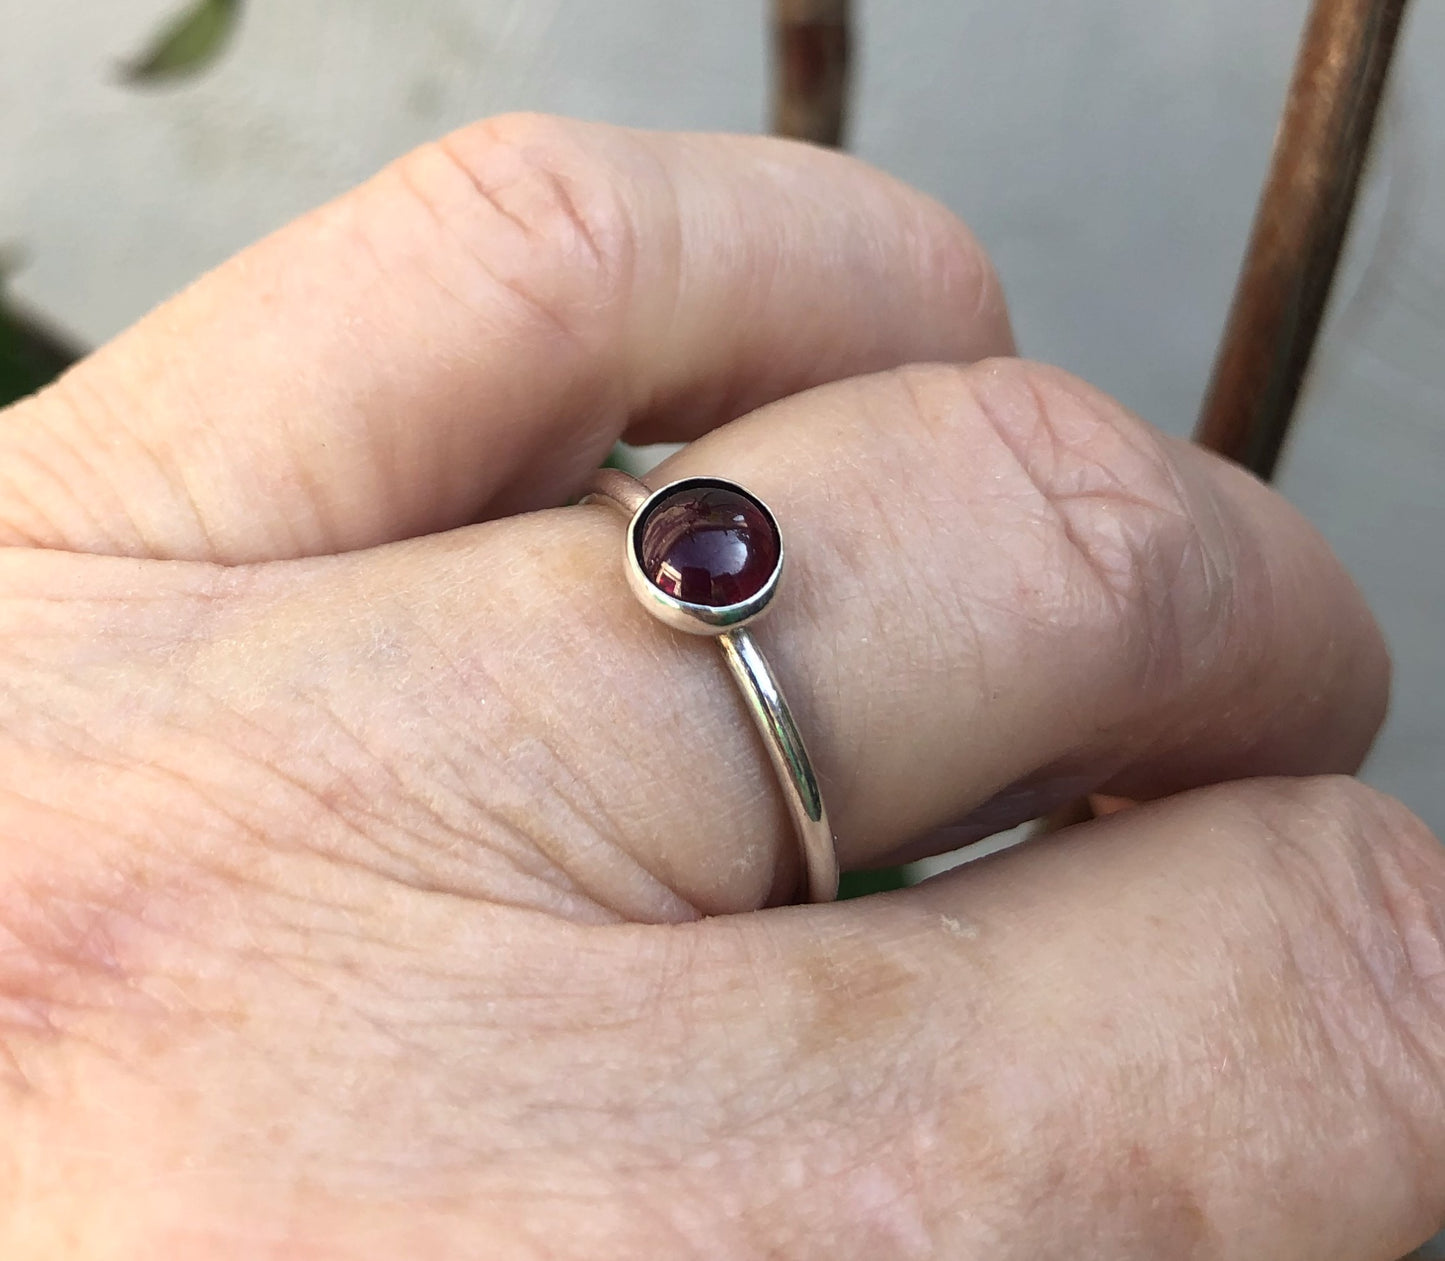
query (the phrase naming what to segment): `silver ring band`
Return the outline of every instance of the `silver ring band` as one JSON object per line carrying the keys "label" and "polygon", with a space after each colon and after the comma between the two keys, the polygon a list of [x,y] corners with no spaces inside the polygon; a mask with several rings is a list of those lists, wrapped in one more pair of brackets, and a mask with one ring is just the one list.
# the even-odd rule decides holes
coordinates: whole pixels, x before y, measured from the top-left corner
{"label": "silver ring band", "polygon": [[[583,501],[608,503],[630,520],[625,537],[625,563],[630,585],[648,610],[678,630],[715,636],[776,773],[796,832],[806,872],[807,900],[818,904],[837,897],[839,873],[835,842],[811,762],[780,685],[746,625],[762,613],[776,590],[783,557],[780,533],[767,507],[740,486],[720,479],[696,478],[670,484],[654,492],[626,473],[604,468],[595,474]],[[736,559],[745,552],[748,526],[756,533],[771,529],[772,539],[763,539],[761,564],[754,566],[756,591],[747,582],[737,587],[734,573],[723,574],[719,596],[698,602],[692,574],[662,560],[660,570],[648,572],[649,524],[656,533],[660,509],[676,516],[692,511],[690,521],[698,521],[697,502],[708,500],[741,506],[743,514],[722,522],[729,561],[735,569],[752,561]],[[675,545],[688,546],[682,527],[668,536]]]}

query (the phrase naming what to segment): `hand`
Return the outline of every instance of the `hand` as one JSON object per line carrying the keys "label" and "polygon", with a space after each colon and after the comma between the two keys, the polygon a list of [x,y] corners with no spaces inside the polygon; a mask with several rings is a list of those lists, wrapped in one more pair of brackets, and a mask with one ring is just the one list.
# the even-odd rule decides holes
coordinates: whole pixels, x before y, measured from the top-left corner
{"label": "hand", "polygon": [[[515,117],[461,131],[232,261],[0,422],[0,721],[0,1252],[7,1261],[257,1258],[1121,1258],[1389,1261],[1430,1234],[1445,1209],[1445,857],[1417,821],[1351,779],[1384,708],[1388,665],[1374,624],[1326,546],[1284,501],[1237,470],[1158,433],[1064,373],[1014,360],[1001,290],[977,244],[942,208],[852,160],[767,140],[666,136]],[[1155,801],[903,892],[843,905],[787,908],[799,871],[776,789],[713,645],[665,630],[636,605],[620,573],[621,522],[603,507],[563,507],[618,437],[691,442],[657,477],[709,472],[742,481],[774,507],[790,544],[789,581],[761,632],[824,777],[844,867],[897,863],[1022,820],[1089,788]]]}

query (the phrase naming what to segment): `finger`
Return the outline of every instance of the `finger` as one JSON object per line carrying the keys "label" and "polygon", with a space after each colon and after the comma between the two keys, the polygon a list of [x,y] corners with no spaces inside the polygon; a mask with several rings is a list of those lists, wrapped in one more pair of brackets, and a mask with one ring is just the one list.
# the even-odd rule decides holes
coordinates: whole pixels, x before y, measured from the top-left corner
{"label": "finger", "polygon": [[[705,958],[685,1021],[692,1039],[657,1050],[690,1065],[727,1064],[727,1132],[708,1174],[724,1186],[743,1180],[740,1202],[774,1207],[823,1256],[907,1255],[1007,1257],[1208,1258],[1224,1261],[1395,1261],[1445,1222],[1445,850],[1404,809],[1351,781],[1326,779],[1226,785],[1145,807],[1009,852],[906,892],[836,907],[800,909],[701,925],[690,958]],[[784,1206],[775,1195],[788,1169],[805,1173]]]}
{"label": "finger", "polygon": [[966,229],[940,205],[847,157],[770,139],[652,134],[537,117],[509,117],[478,124],[406,157],[366,185],[238,256],[75,369],[56,388],[0,418],[0,542],[109,553],[236,562],[361,548],[524,508],[565,502],[623,432],[645,440],[686,440],[763,402],[820,382],[918,359],[968,360],[1012,348],[1003,299],[988,262]]}
{"label": "finger", "polygon": [[[976,811],[987,828],[1039,813],[1051,797],[1099,788],[1140,799],[1226,778],[1353,769],[1382,715],[1388,666],[1375,624],[1329,548],[1284,500],[1229,464],[1153,432],[1099,394],[1057,371],[1007,360],[968,368],[915,369],[828,386],[728,426],[687,448],[653,480],[703,473],[734,478],[763,497],[779,518],[790,557],[782,591],[756,633],[785,687],[820,774],[845,868],[886,862],[934,829]],[[234,629],[193,678],[270,716],[248,745],[249,759],[287,767],[312,756],[295,732],[339,729],[365,752],[347,775],[324,761],[306,773],[365,820],[392,819],[385,845],[365,845],[366,859],[483,897],[505,880],[509,897],[551,906],[558,887],[622,916],[647,919],[745,909],[794,894],[796,846],[770,770],[714,644],[661,627],[631,597],[622,572],[623,522],[605,508],[585,506],[500,522],[358,556],[258,570]],[[532,893],[517,890],[514,856],[521,841],[535,847]],[[212,729],[218,721],[198,712],[183,729]],[[193,758],[189,740],[164,756]]]}

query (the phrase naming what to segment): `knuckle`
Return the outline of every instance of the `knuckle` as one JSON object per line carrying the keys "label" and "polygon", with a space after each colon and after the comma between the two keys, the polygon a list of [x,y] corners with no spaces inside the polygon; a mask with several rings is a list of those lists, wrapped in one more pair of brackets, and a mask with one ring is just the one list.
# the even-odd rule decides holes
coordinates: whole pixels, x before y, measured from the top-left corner
{"label": "knuckle", "polygon": [[486,301],[493,286],[499,286],[569,336],[583,339],[608,323],[595,316],[614,307],[629,285],[635,255],[633,218],[615,168],[588,139],[588,126],[538,114],[512,114],[485,120],[417,149],[396,163],[388,175],[425,212],[425,231],[440,232],[450,265],[458,252],[477,266]]}
{"label": "knuckle", "polygon": [[1176,679],[1196,662],[1207,661],[1224,631],[1231,549],[1217,513],[1200,500],[1201,490],[1183,476],[1161,435],[1110,398],[1060,369],[1017,359],[989,359],[964,368],[928,369],[910,385],[926,423],[961,430],[976,468],[981,458],[1002,506],[1016,528],[996,532],[1001,544],[1014,550],[1012,570],[1025,576],[1019,591],[1040,623],[1078,633],[1107,633],[1116,656],[1148,682]]}
{"label": "knuckle", "polygon": [[1376,1093],[1395,1117],[1424,1144],[1419,1118],[1445,1106],[1445,850],[1422,821],[1399,802],[1347,776],[1327,776],[1294,781],[1265,781],[1243,788],[1271,843],[1263,849],[1264,875],[1288,964],[1303,983],[1335,1060],[1365,1089]]}
{"label": "knuckle", "polygon": [[1338,927],[1385,997],[1401,1000],[1402,1014],[1421,1013],[1421,1001],[1434,1008],[1445,1024],[1445,850],[1424,823],[1397,800],[1348,776],[1323,776],[1279,783],[1258,791],[1257,810],[1274,839],[1271,860],[1283,866],[1292,887],[1304,897],[1310,921]]}

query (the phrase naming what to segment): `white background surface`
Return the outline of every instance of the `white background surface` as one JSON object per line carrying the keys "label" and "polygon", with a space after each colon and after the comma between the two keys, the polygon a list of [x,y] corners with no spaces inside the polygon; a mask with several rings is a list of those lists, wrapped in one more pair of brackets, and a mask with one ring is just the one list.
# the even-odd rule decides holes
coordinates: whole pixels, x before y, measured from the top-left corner
{"label": "white background surface", "polygon": [[[763,125],[766,51],[761,0],[251,0],[239,38],[219,66],[191,85],[143,93],[117,86],[113,66],[143,43],[180,0],[0,0],[0,240],[24,248],[18,291],[87,339],[103,339],[220,258],[428,137],[483,114],[528,107],[653,126],[753,130]],[[971,222],[995,255],[1010,292],[1022,349],[1088,376],[1163,428],[1184,433],[1193,420],[1247,231],[1305,8],[1305,0],[1220,0],[1190,4],[1143,0],[864,0],[854,148],[941,197]],[[1407,28],[1380,150],[1281,485],[1330,536],[1378,607],[1398,655],[1396,709],[1367,775],[1445,829],[1445,363],[1445,6],[1422,0]]]}

